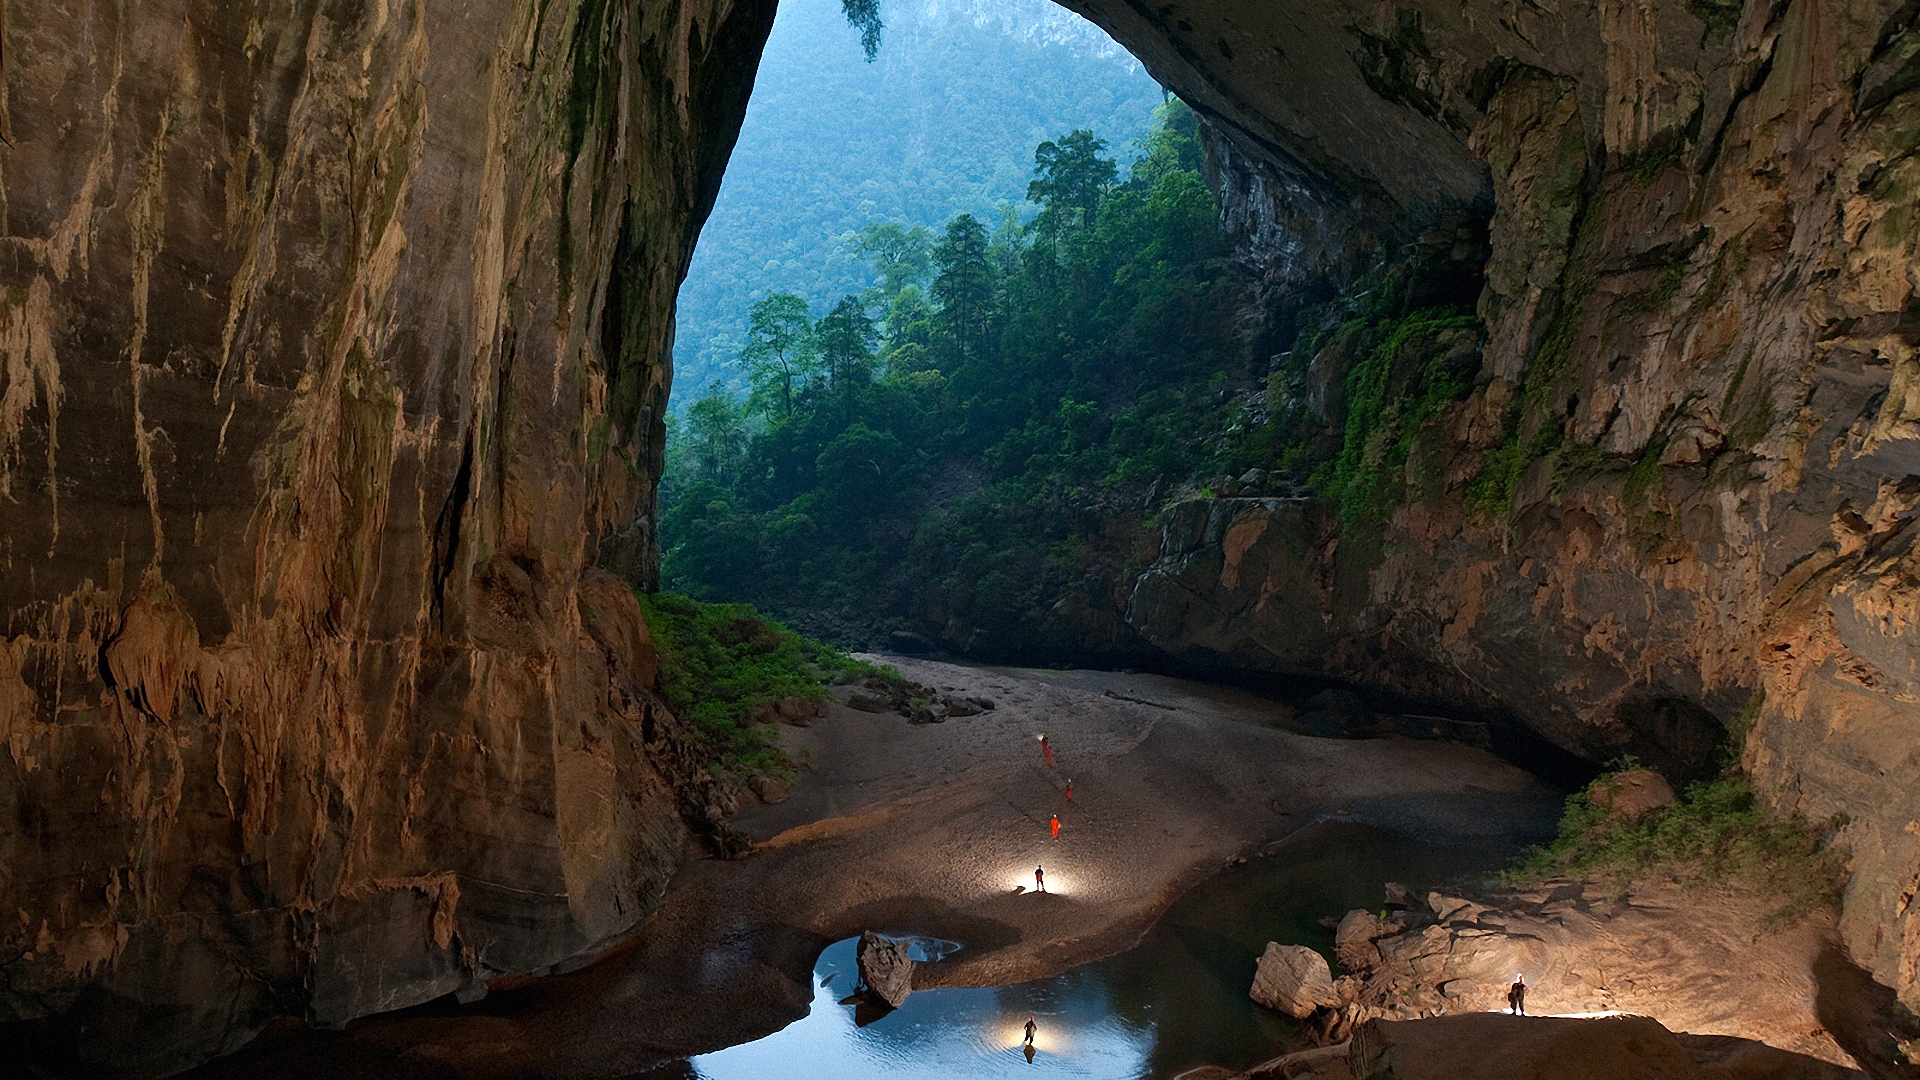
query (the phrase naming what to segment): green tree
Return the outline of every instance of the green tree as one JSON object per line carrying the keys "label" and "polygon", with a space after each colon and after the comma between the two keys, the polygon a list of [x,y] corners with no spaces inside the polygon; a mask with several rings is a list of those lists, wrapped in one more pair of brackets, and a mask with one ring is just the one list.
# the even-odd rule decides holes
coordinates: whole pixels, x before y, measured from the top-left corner
{"label": "green tree", "polygon": [[842,298],[827,316],[822,317],[814,331],[831,389],[837,394],[846,395],[855,387],[871,381],[874,358],[873,350],[879,339],[878,331],[859,299],[850,295]]}
{"label": "green tree", "polygon": [[889,377],[927,370],[930,366],[934,314],[922,290],[916,285],[907,285],[893,300],[886,318],[882,357]]}
{"label": "green tree", "polygon": [[742,412],[720,382],[715,380],[702,397],[688,408],[685,423],[686,434],[696,469],[701,478],[717,484],[732,483],[747,444],[748,433]]}
{"label": "green tree", "polygon": [[995,293],[994,275],[988,257],[988,238],[985,228],[972,214],[962,214],[950,221],[933,255],[938,271],[931,288],[939,307],[938,324],[955,364],[974,359],[987,354]]}
{"label": "green tree", "polygon": [[861,32],[861,44],[867,60],[871,62],[876,58],[884,25],[879,12],[880,0],[842,0],[844,15],[850,24]]}
{"label": "green tree", "polygon": [[1071,222],[1085,228],[1093,225],[1100,202],[1117,177],[1116,163],[1101,156],[1107,144],[1088,130],[1079,129],[1056,141],[1043,142],[1035,150],[1034,178],[1028,185],[1028,199],[1044,207],[1038,223],[1043,234],[1055,235]]}
{"label": "green tree", "polygon": [[764,411],[770,401],[777,401],[783,419],[791,419],[795,411],[796,394],[819,370],[818,354],[808,304],[803,298],[789,293],[773,293],[755,303],[749,313],[748,344],[741,354],[740,361],[747,371],[753,390],[754,405]]}
{"label": "green tree", "polygon": [[848,236],[845,242],[850,251],[866,260],[882,278],[882,293],[889,305],[906,287],[923,282],[932,266],[932,235],[925,226],[906,227],[892,222],[871,222]]}

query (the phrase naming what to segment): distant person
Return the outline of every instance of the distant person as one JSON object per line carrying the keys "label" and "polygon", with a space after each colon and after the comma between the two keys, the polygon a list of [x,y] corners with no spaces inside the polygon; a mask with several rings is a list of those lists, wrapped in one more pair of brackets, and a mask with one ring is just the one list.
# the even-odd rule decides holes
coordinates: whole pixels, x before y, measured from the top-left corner
{"label": "distant person", "polygon": [[1046,734],[1042,733],[1039,737],[1039,741],[1043,752],[1045,766],[1050,768],[1055,765],[1054,752]]}
{"label": "distant person", "polygon": [[1064,794],[1067,801],[1071,803],[1073,800],[1073,781],[1069,777],[1065,782]]}
{"label": "distant person", "polygon": [[1036,883],[1034,891],[1042,893],[1047,891],[1044,878],[1044,871],[1042,867],[1037,866],[1034,874]]}
{"label": "distant person", "polygon": [[1025,1034],[1024,1045],[1028,1047],[1032,1047],[1034,1043],[1037,1030],[1037,1024],[1035,1016],[1030,1015],[1025,1022],[1024,1029]]}
{"label": "distant person", "polygon": [[1057,815],[1051,815],[1051,833],[1053,838],[1057,840],[1059,836],[1061,828]]}
{"label": "distant person", "polygon": [[1509,1011],[1514,1015],[1525,1016],[1525,997],[1527,988],[1522,975],[1517,974],[1515,981],[1510,987],[1507,996]]}

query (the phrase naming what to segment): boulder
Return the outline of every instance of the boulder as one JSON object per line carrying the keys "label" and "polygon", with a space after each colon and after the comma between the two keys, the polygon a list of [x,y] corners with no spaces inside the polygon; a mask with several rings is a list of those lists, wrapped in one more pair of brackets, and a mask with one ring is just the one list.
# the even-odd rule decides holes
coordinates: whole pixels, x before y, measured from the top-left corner
{"label": "boulder", "polygon": [[1485,906],[1457,897],[1452,897],[1436,892],[1429,892],[1427,896],[1427,905],[1437,919],[1443,923],[1460,922],[1477,922],[1480,916],[1488,910]]}
{"label": "boulder", "polygon": [[911,993],[913,964],[906,942],[867,931],[861,935],[856,952],[857,963],[861,980],[872,993],[892,1007],[898,1008]]}
{"label": "boulder", "polygon": [[1594,805],[1617,816],[1636,817],[1673,805],[1678,799],[1672,787],[1659,773],[1645,769],[1632,769],[1595,783],[1588,797]]}
{"label": "boulder", "polygon": [[1316,951],[1308,947],[1269,942],[1259,961],[1250,995],[1254,1002],[1303,1020],[1320,1007],[1336,1007],[1339,1003],[1328,962]]}
{"label": "boulder", "polygon": [[1378,938],[1395,933],[1398,928],[1384,922],[1368,911],[1355,909],[1339,920],[1334,929],[1336,954],[1343,967],[1349,971],[1369,969],[1379,961],[1379,953],[1374,943]]}
{"label": "boulder", "polygon": [[1384,903],[1387,908],[1406,910],[1420,909],[1426,906],[1423,899],[1415,895],[1409,887],[1400,882],[1388,881],[1384,887]]}
{"label": "boulder", "polygon": [[855,689],[848,694],[845,702],[851,709],[871,713],[883,713],[892,710],[892,702],[890,696],[867,689]]}

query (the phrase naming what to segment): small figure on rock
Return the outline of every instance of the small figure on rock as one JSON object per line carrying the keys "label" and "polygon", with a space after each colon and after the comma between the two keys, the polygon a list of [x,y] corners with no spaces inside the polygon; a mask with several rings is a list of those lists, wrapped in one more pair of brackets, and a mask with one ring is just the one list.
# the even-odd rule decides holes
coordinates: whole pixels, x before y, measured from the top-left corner
{"label": "small figure on rock", "polygon": [[1060,822],[1057,815],[1051,815],[1051,833],[1053,838],[1057,840],[1060,834],[1061,829]]}
{"label": "small figure on rock", "polygon": [[1033,1046],[1037,1030],[1037,1024],[1035,1016],[1030,1015],[1025,1022],[1024,1029],[1025,1034],[1024,1045],[1028,1047]]}
{"label": "small figure on rock", "polygon": [[1046,734],[1043,733],[1039,735],[1039,742],[1043,751],[1044,761],[1045,766],[1050,768],[1054,766],[1055,762],[1053,749]]}
{"label": "small figure on rock", "polygon": [[1071,778],[1065,780],[1064,794],[1067,801],[1071,803],[1073,800],[1073,782]]}
{"label": "small figure on rock", "polygon": [[1525,1002],[1526,986],[1522,975],[1516,974],[1515,982],[1509,988],[1507,998],[1510,1012],[1514,1015],[1525,1016]]}
{"label": "small figure on rock", "polygon": [[1042,893],[1046,892],[1043,867],[1037,866],[1034,874],[1036,883],[1034,891]]}

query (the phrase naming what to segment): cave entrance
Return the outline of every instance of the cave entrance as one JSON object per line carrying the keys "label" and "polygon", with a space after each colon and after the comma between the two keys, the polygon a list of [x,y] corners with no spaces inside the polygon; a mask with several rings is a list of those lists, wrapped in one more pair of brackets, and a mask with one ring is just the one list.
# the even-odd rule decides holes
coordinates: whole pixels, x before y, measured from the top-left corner
{"label": "cave entrance", "polygon": [[[1083,452],[1108,439],[1117,416],[1137,451],[1156,438],[1127,407],[1155,385],[1204,383],[1221,369],[1210,335],[1193,331],[1201,307],[1184,298],[1173,316],[1148,310],[1177,289],[1206,294],[1226,272],[1217,208],[1204,182],[1194,117],[1100,28],[1048,0],[905,0],[887,5],[884,43],[870,56],[839,0],[783,2],[762,59],[743,129],[679,295],[668,461],[660,492],[664,588],[709,600],[750,601],[840,646],[909,648],[932,641],[978,653],[928,621],[972,623],[973,597],[953,608],[951,589],[923,594],[910,581],[972,576],[990,587],[983,607],[1010,614],[1013,592],[1057,589],[1032,556],[1066,537],[1032,535],[974,551],[907,554],[930,517],[958,511],[995,483],[1052,471],[1058,484],[1091,490],[1118,468],[1143,502],[1150,465],[1113,460],[1068,473],[1024,467],[1072,442]],[[1142,281],[1171,267],[1172,281],[1112,289],[1116,274]],[[1059,331],[1051,341],[1027,324],[1037,318]],[[1146,168],[1169,176],[1159,188],[1141,177]],[[1014,432],[1032,427],[1036,445],[1021,445]]]}

